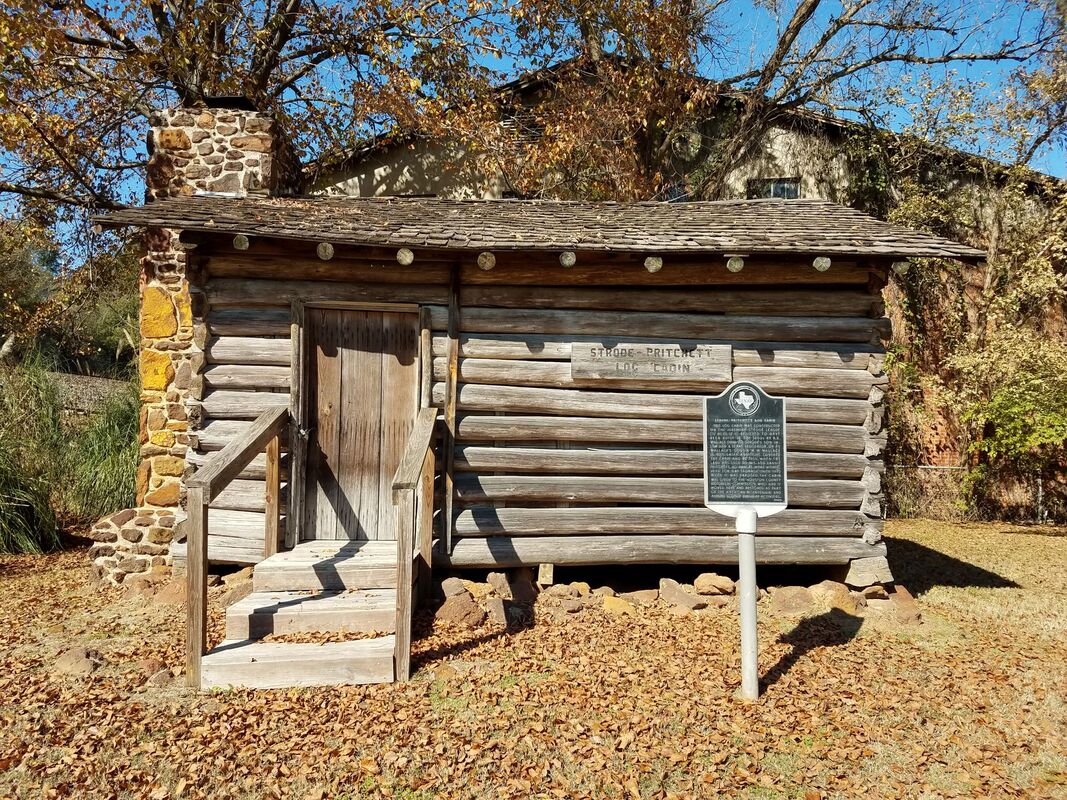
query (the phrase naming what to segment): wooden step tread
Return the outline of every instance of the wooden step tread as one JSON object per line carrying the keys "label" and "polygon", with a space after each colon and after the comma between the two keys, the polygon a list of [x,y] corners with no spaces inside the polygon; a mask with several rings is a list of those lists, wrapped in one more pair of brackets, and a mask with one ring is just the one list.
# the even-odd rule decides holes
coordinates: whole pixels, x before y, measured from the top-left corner
{"label": "wooden step tread", "polygon": [[294,549],[275,554],[256,565],[253,575],[254,592],[311,590],[315,591],[354,589],[393,588],[396,582],[396,543],[392,541],[314,541],[301,543]]}
{"label": "wooden step tread", "polygon": [[272,561],[280,563],[287,562],[297,563],[324,558],[340,557],[351,558],[382,558],[395,560],[396,552],[396,540],[314,540],[299,543],[292,549],[280,552],[271,557]]}
{"label": "wooden step tread", "polygon": [[226,637],[231,640],[259,639],[273,634],[346,631],[359,632],[393,632],[395,628],[396,589],[369,589],[337,592],[279,591],[254,593],[226,609]]}
{"label": "wooden step tread", "polygon": [[203,689],[244,687],[258,689],[384,683],[393,682],[395,635],[378,638],[321,644],[257,642],[226,640],[203,657],[201,671],[201,685]]}

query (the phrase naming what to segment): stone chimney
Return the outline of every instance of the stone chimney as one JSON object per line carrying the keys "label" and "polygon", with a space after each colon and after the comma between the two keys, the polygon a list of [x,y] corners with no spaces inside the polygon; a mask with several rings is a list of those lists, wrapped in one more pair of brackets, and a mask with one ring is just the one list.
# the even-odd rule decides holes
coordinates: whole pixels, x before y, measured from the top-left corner
{"label": "stone chimney", "polygon": [[[193,314],[186,272],[187,254],[178,244],[178,230],[152,229],[146,232],[146,254],[141,263],[140,366],[141,389],[140,462],[137,474],[136,506],[105,518],[94,525],[92,535],[96,542],[91,551],[98,578],[110,584],[152,582],[171,564],[169,549],[178,523],[184,516],[181,506],[191,417],[198,409],[186,405],[200,372],[204,356],[193,341]],[[296,153],[272,116],[252,109],[246,101],[232,97],[226,107],[180,108],[159,111],[152,120],[147,142],[146,202],[199,193],[223,194],[235,197],[295,195],[302,191],[302,172]]]}
{"label": "stone chimney", "polygon": [[302,188],[302,177],[299,162],[278,124],[271,115],[253,110],[214,108],[195,109],[179,108],[158,112],[148,138],[149,163],[147,173],[146,200],[150,201],[167,197],[207,192],[240,196],[261,194],[278,196],[298,194]]}

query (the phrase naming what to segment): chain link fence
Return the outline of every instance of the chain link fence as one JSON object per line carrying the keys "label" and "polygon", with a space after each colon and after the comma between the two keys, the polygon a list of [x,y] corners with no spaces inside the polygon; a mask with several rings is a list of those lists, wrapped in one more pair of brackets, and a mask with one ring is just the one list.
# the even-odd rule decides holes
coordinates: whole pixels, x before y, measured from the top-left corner
{"label": "chain link fence", "polygon": [[917,465],[898,465],[887,467],[884,477],[887,517],[908,518],[920,517],[953,521],[1004,520],[1045,523],[1063,521],[1064,511],[1062,497],[1045,491],[1045,482],[1037,475],[1012,475],[1002,474],[988,477],[985,486],[967,486],[968,468],[956,466]]}

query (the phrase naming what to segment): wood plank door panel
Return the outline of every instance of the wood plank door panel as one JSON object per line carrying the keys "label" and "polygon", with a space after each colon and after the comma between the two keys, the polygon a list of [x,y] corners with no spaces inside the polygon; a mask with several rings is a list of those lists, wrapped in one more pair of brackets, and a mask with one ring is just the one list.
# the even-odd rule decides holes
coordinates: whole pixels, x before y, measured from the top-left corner
{"label": "wood plank door panel", "polygon": [[381,440],[381,473],[389,476],[389,480],[381,482],[378,487],[378,524],[381,531],[395,531],[395,509],[392,501],[391,480],[400,463],[418,406],[418,349],[419,329],[417,315],[400,313],[384,312],[382,318]]}
{"label": "wood plank door panel", "polygon": [[366,539],[389,538],[378,534],[379,486],[382,480],[380,450],[381,429],[382,345],[382,314],[375,312],[346,312],[342,323],[345,345],[342,355],[342,443],[338,477],[341,488],[335,539]]}
{"label": "wood plank door panel", "polygon": [[391,483],[418,408],[418,314],[407,312],[306,308],[304,323],[308,349],[310,434],[307,448],[304,539],[391,539],[395,536]]}
{"label": "wood plank door panel", "polygon": [[333,538],[334,510],[337,495],[336,474],[340,437],[339,413],[340,409],[340,375],[338,327],[340,319],[338,312],[323,310],[309,315],[312,351],[310,360],[311,374],[309,384],[315,390],[311,404],[314,442],[308,451],[307,519],[310,531],[316,531],[323,538]]}

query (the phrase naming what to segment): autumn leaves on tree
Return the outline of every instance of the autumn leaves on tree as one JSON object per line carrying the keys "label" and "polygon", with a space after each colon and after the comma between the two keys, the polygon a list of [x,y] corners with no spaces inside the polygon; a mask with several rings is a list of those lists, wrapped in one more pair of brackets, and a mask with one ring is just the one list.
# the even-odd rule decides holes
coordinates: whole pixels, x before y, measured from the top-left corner
{"label": "autumn leaves on tree", "polygon": [[[932,66],[982,62],[1015,64],[1014,101],[1028,133],[1017,152],[1026,159],[1063,134],[1063,21],[1054,5],[1007,4],[992,18],[976,19],[964,3],[918,3],[890,0],[764,2],[648,0],[515,0],[499,3],[476,0],[379,0],[369,3],[309,3],[304,0],[248,4],[138,0],[102,6],[82,0],[15,1],[0,5],[0,148],[0,194],[76,206],[108,209],[133,198],[139,189],[147,118],[154,108],[240,96],[280,116],[306,157],[339,154],[377,134],[399,131],[454,135],[475,155],[492,160],[524,195],[659,199],[682,190],[698,197],[718,197],[727,168],[751,152],[766,129],[794,109],[815,108],[873,118],[891,112],[877,86]],[[531,105],[508,109],[517,95],[494,89],[506,74],[541,68],[569,59],[570,67],[542,74],[554,87]],[[707,113],[728,97],[732,113],[724,124],[707,129]],[[1003,37],[1004,25],[1015,22],[1016,36]],[[746,19],[769,32],[751,34]]]}

